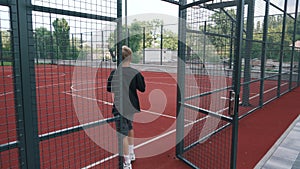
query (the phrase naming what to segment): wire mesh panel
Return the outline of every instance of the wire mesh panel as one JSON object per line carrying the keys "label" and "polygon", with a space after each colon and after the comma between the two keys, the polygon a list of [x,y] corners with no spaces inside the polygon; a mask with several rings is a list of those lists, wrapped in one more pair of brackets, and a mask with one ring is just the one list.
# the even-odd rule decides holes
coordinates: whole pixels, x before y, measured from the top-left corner
{"label": "wire mesh panel", "polygon": [[16,116],[18,112],[16,112],[15,103],[15,76],[13,67],[14,59],[13,55],[11,38],[12,38],[10,23],[11,22],[10,15],[10,11],[8,6],[0,6],[0,94],[0,120],[1,118],[0,127],[0,145],[1,149],[0,154],[0,168],[19,168],[19,155],[18,150],[16,145],[17,141],[17,135]]}
{"label": "wire mesh panel", "polygon": [[107,79],[112,69],[117,65],[111,61],[109,50],[109,40],[112,40],[116,28],[117,8],[117,1],[92,1],[88,0],[74,1],[59,1],[37,0],[32,2],[34,10],[32,17],[32,22],[34,35],[32,40],[35,42],[35,49],[32,53],[35,57],[35,69],[37,90],[38,123],[39,131],[39,135],[41,139],[40,148],[41,168],[118,168],[119,164],[118,159],[118,143],[115,130],[114,119],[111,112],[112,108],[112,100],[111,95],[106,91]]}
{"label": "wire mesh panel", "polygon": [[[296,87],[297,79],[295,73],[300,71],[297,67],[298,63],[296,42],[298,34],[296,30],[297,26],[298,4],[294,1],[267,1],[263,0],[249,1],[215,1],[211,2],[195,1],[187,1],[181,0],[180,17],[187,20],[187,26],[181,27],[182,31],[180,37],[184,44],[179,44],[179,56],[186,62],[178,66],[178,72],[185,71],[185,75],[179,75],[178,79],[185,77],[183,82],[179,82],[179,91],[184,91],[184,100],[179,94],[178,101],[184,108],[184,110],[178,109],[177,139],[184,138],[177,146],[177,156],[194,168],[235,168],[236,158],[236,144],[238,120],[244,117],[263,105]],[[232,88],[236,93],[230,92]],[[236,99],[233,105],[232,99]],[[231,114],[232,109],[236,110]]]}
{"label": "wire mesh panel", "polygon": [[181,156],[194,168],[230,168],[232,129],[230,126],[231,118],[228,113],[229,107],[228,103],[229,97],[229,92],[232,87],[232,79],[233,73],[232,68],[234,48],[234,37],[235,27],[234,21],[235,13],[233,9],[229,8],[225,11],[213,6],[219,4],[217,1],[216,4],[210,2],[187,8],[186,17],[186,25],[184,53],[185,64],[181,66],[185,66],[184,85],[184,104],[183,127],[184,135],[182,152]]}
{"label": "wire mesh panel", "polygon": [[121,13],[121,1],[93,1],[85,0],[79,1],[26,0],[22,1],[0,1],[0,10],[1,15],[0,20],[0,72],[1,88],[0,99],[1,111],[0,168],[117,168],[121,166],[118,156],[119,150],[115,122],[117,118],[112,116],[112,96],[106,91],[107,79],[111,71],[117,65],[112,60],[109,50],[109,41],[116,41],[117,18]]}

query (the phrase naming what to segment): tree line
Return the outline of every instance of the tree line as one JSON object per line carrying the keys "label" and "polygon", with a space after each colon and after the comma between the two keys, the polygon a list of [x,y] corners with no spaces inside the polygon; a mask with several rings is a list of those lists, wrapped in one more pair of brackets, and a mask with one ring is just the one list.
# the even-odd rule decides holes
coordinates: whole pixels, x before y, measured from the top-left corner
{"label": "tree line", "polygon": [[[70,27],[67,21],[63,18],[57,18],[52,23],[54,31],[48,29],[44,27],[36,28],[33,33],[33,38],[35,43],[36,57],[43,59],[77,59],[80,52],[85,51],[98,50],[88,46],[83,46],[84,41],[77,36],[70,34]],[[126,28],[122,26],[122,35],[130,35],[124,38],[120,43],[129,45],[132,49],[134,53],[134,58],[135,62],[141,59],[143,48],[160,48],[162,43],[163,49],[177,50],[178,42],[178,35],[171,30],[159,19],[155,19],[150,21],[141,21],[135,20]],[[208,48],[212,46],[215,48],[217,55],[222,58],[228,58],[230,54],[230,42],[233,38],[231,32],[234,26],[233,21],[229,19],[228,14],[235,18],[235,10],[228,10],[227,14],[223,12],[215,13],[210,16],[208,23],[199,23],[199,32],[203,32],[209,41],[201,41],[200,38],[191,37],[187,33],[187,51],[193,50],[193,57],[203,58],[204,48],[198,46],[204,46],[204,43],[209,42]],[[283,15],[273,15],[268,18],[269,19],[267,51],[267,59],[280,60],[280,54],[282,31]],[[284,43],[284,61],[289,61],[291,56],[291,50],[290,46],[293,39],[293,32],[296,31],[296,40],[300,40],[300,17],[298,17],[297,26],[296,30],[294,30],[294,19],[287,17],[285,28],[286,28]],[[251,54],[251,58],[260,58],[261,56],[262,47],[263,21],[259,20],[255,24]],[[1,42],[2,49],[1,54],[2,60],[12,60],[11,43],[11,34],[7,31],[1,31]],[[111,47],[116,45],[116,29],[109,36],[106,42],[106,46]]]}
{"label": "tree line", "polygon": [[[206,34],[214,33],[219,35],[210,36],[209,34],[208,38],[215,47],[217,52],[221,58],[228,58],[230,53],[230,40],[231,40],[230,36],[232,36],[231,31],[235,29],[232,26],[233,21],[229,19],[228,14],[234,18],[235,18],[235,10],[228,10],[227,14],[223,12],[219,13],[214,13],[211,17],[212,24],[207,25],[206,30]],[[275,15],[271,15],[268,17],[267,42],[266,44],[267,48],[266,58],[276,61],[280,60],[281,41],[283,28],[283,22],[284,18],[283,14],[279,14]],[[251,58],[254,59],[255,58],[260,59],[262,54],[263,36],[263,17],[256,17],[254,25],[253,39],[246,39],[246,34],[247,22],[244,23],[244,38],[243,51],[247,51],[246,48],[246,41],[252,40],[252,47],[250,53]],[[294,30],[296,36],[295,41],[300,40],[300,17],[297,18],[297,26],[295,31],[294,28],[294,19],[288,16],[286,19],[286,21],[283,45],[284,47],[283,57],[283,61],[290,61],[292,54],[291,46],[293,42],[293,38]],[[200,26],[199,29],[204,30],[203,26]],[[220,35],[226,35],[224,36],[218,36]]]}

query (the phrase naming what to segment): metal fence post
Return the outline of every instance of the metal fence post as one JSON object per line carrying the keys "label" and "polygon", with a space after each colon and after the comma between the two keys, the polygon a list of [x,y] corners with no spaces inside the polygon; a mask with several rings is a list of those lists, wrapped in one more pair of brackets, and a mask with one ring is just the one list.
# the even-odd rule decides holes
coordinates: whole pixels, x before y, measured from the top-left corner
{"label": "metal fence post", "polygon": [[[0,54],[1,66],[5,65],[4,64],[3,57],[3,51],[2,38],[2,31],[0,31]],[[0,20],[0,22],[1,22],[1,21]],[[1,24],[0,23],[0,25],[1,25]]]}
{"label": "metal fence post", "polygon": [[253,39],[254,21],[254,15],[255,5],[255,1],[249,1],[248,4],[247,24],[246,40],[246,44],[244,62],[244,83],[243,88],[242,105],[245,106],[250,106],[249,100],[250,90],[250,85],[251,84],[247,83],[251,81],[251,67],[250,63],[251,59],[251,54]]}
{"label": "metal fence post", "polygon": [[298,76],[297,85],[299,88],[300,84],[300,68],[299,70],[300,64],[300,52],[296,52],[298,53]]}
{"label": "metal fence post", "polygon": [[233,61],[232,62],[233,57],[233,53],[234,43],[234,23],[235,22],[231,21],[231,27],[230,42],[230,49],[229,64],[229,69],[232,69],[232,65]]}
{"label": "metal fence post", "polygon": [[[177,156],[181,156],[183,152],[184,146],[184,139],[183,141],[184,133],[184,108],[182,105],[184,104],[185,82],[185,57],[186,43],[185,45],[186,37],[186,17],[187,17],[186,13],[186,9],[182,10],[179,6],[179,26],[178,34],[179,38],[178,41],[178,60],[177,77],[178,81],[177,94],[177,102],[176,113],[177,111],[176,120],[176,154]],[[187,3],[187,1],[185,0],[180,0],[180,4],[183,5]]]}
{"label": "metal fence post", "polygon": [[40,168],[40,161],[38,128],[37,119],[36,96],[35,74],[34,63],[34,58],[35,50],[32,48],[34,47],[33,36],[31,21],[32,11],[27,8],[31,5],[29,0],[20,0],[13,2],[14,4],[11,9],[13,14],[12,20],[16,21],[12,26],[13,30],[14,52],[15,56],[14,71],[15,78],[16,108],[17,124],[19,145],[20,167],[23,168],[32,168],[36,169]]}
{"label": "metal fence post", "polygon": [[204,22],[204,26],[203,41],[203,65],[207,64],[206,63],[206,37],[207,25],[207,21]]}
{"label": "metal fence post", "polygon": [[[51,36],[50,34],[51,38],[50,40],[51,42],[51,47],[50,45],[51,49],[50,55],[51,57],[51,64],[54,64],[54,54],[53,56],[54,48],[54,44],[53,46],[54,42],[53,35],[52,24],[50,27]],[[52,18],[51,20],[52,17],[50,12],[49,17],[50,23],[52,23]],[[58,59],[57,54],[56,55],[56,59]]]}
{"label": "metal fence post", "polygon": [[238,117],[239,111],[239,103],[240,89],[241,83],[240,85],[241,77],[241,68],[242,48],[243,42],[244,12],[244,0],[241,0],[237,2],[237,17],[236,22],[237,20],[236,27],[236,35],[235,48],[235,52],[234,57],[235,55],[234,64],[234,70],[237,70],[233,72],[234,83],[235,101],[234,113],[233,117],[232,128],[232,134],[231,163],[231,169],[235,169],[236,168],[237,154],[238,134],[238,129],[239,115]]}
{"label": "metal fence post", "polygon": [[260,79],[260,89],[259,102],[259,106],[262,107],[264,102],[263,98],[264,96],[264,87],[265,69],[265,65],[267,49],[268,30],[268,20],[269,16],[270,0],[268,0],[266,1],[265,14],[264,18],[263,33],[263,39],[262,50],[261,63],[261,67],[260,72],[261,70]]}
{"label": "metal fence post", "polygon": [[295,11],[294,26],[293,38],[292,43],[292,53],[291,60],[290,69],[290,73],[289,90],[291,90],[292,89],[293,75],[294,60],[295,56],[295,51],[296,35],[297,24],[298,14],[298,8],[299,0],[296,0],[296,2],[295,7],[296,5]]}
{"label": "metal fence post", "polygon": [[146,38],[145,31],[145,27],[143,27],[143,64],[145,64],[145,51],[146,45],[145,44]]}
{"label": "metal fence post", "polygon": [[161,25],[161,36],[160,49],[160,65],[162,65],[163,59],[163,25]]}
{"label": "metal fence post", "polygon": [[277,96],[278,98],[281,94],[281,89],[282,73],[283,58],[284,52],[284,44],[286,28],[286,24],[287,10],[287,6],[288,0],[285,0],[284,11],[283,21],[282,26],[282,31],[281,40],[280,55],[279,72],[278,81],[277,92]]}
{"label": "metal fence post", "polygon": [[93,61],[93,36],[92,32],[90,33],[91,39],[91,61]]}
{"label": "metal fence post", "polygon": [[[104,44],[104,31],[101,31],[101,41],[102,55],[102,61],[107,60],[105,59],[109,59],[105,57],[105,53]],[[96,47],[97,49],[97,46]]]}
{"label": "metal fence post", "polygon": [[[116,41],[117,41],[116,47],[117,66],[121,66],[122,60],[122,41],[123,37],[122,22],[122,0],[117,0],[117,37]],[[118,150],[119,154],[118,158],[119,162],[119,168],[122,169],[123,169],[123,164],[124,160],[123,155],[123,139],[121,135],[121,134],[118,133]],[[120,103],[120,107],[121,106],[119,111],[122,112],[123,110],[123,102],[121,98],[123,97],[122,87],[122,83],[120,83],[119,88],[119,97],[117,101],[118,102]],[[118,71],[118,78],[121,82],[122,80],[122,71]],[[121,117],[117,120],[120,120],[120,128],[122,128],[122,124],[123,117]]]}

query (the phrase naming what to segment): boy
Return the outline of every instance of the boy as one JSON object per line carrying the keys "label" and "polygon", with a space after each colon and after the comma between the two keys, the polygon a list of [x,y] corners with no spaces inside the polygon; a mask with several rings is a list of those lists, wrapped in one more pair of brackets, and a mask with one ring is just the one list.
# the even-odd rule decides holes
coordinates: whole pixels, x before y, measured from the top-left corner
{"label": "boy", "polygon": [[[120,115],[122,119],[122,128],[120,128],[120,123],[119,119],[116,123],[118,133],[122,135],[123,139],[124,168],[125,169],[131,169],[131,161],[135,161],[134,146],[134,134],[132,122],[134,113],[136,113],[140,111],[139,99],[137,94],[137,90],[144,92],[145,90],[145,83],[144,78],[141,73],[137,70],[130,67],[130,65],[132,58],[132,50],[126,46],[122,46],[122,62],[118,68],[110,73],[108,80],[107,87],[107,91],[113,93],[113,97],[114,101],[113,108],[112,112],[114,116]],[[120,112],[121,106],[118,100],[122,100],[123,104],[123,110],[124,111]],[[120,83],[118,75],[122,72],[122,82]],[[120,84],[123,84],[121,90],[122,94],[122,98],[120,98],[120,92],[118,92],[120,89]]]}

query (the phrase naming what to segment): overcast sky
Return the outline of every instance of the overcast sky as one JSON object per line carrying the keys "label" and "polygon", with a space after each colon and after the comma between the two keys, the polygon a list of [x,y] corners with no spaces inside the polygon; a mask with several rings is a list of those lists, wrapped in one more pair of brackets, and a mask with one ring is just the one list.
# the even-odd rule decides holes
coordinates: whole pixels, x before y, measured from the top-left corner
{"label": "overcast sky", "polygon": [[127,0],[128,6],[127,14],[129,15],[133,15],[147,13],[157,13],[175,16],[178,16],[178,6],[176,5],[161,1],[162,0]]}
{"label": "overcast sky", "polygon": [[[171,16],[174,18],[178,17],[178,6],[173,4],[168,3],[160,0],[127,0],[127,14],[130,20],[130,16],[145,14],[147,14],[142,16],[161,18],[162,15]],[[9,21],[8,8],[6,7],[0,7],[0,12],[1,20],[0,25],[1,29],[5,29],[4,30],[9,28]],[[256,0],[256,9],[255,13],[258,15],[263,15],[264,13],[264,0]],[[290,13],[295,11],[295,1],[297,0],[288,0],[288,12],[291,12]],[[271,0],[271,2],[280,7],[283,8],[285,0]],[[63,5],[65,1],[61,0],[62,1],[56,0],[51,0],[48,2],[52,1],[56,1],[54,2],[61,5],[59,6],[65,6]],[[271,12],[271,15],[274,11],[278,13],[278,10],[276,10],[272,6],[270,14]],[[48,1],[33,0],[33,2],[44,2],[46,3]],[[74,3],[78,1],[74,0],[69,0],[68,3],[73,4],[70,2],[74,1]],[[194,0],[188,0],[188,2],[192,2]],[[149,15],[149,13],[154,13],[156,14]],[[76,8],[78,8],[74,6],[71,10]],[[92,0],[86,0],[87,2],[90,1],[94,1]],[[123,0],[123,4],[125,4],[125,0]],[[124,13],[125,12],[125,8],[123,8]],[[83,3],[85,1],[79,1]],[[299,5],[299,11],[300,9],[300,3]],[[100,4],[103,3],[102,0]],[[176,20],[177,19],[172,19],[172,20]],[[45,19],[48,17],[44,18]]]}

